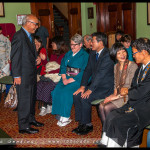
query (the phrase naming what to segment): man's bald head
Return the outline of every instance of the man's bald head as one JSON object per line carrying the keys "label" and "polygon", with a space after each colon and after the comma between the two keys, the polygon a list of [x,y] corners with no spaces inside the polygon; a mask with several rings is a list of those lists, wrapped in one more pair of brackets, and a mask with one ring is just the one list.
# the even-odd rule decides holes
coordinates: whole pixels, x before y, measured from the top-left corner
{"label": "man's bald head", "polygon": [[25,16],[22,21],[22,26],[30,33],[35,33],[36,29],[37,29],[39,24],[38,20],[36,16],[32,14],[29,14]]}

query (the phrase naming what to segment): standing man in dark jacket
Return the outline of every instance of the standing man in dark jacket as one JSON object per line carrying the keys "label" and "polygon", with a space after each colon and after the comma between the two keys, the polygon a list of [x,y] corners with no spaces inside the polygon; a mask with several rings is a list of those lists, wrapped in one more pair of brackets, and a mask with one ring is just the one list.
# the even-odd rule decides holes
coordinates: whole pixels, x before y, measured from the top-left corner
{"label": "standing man in dark jacket", "polygon": [[30,134],[39,132],[39,130],[37,129],[31,128],[30,125],[35,125],[33,126],[40,127],[44,125],[45,124],[40,123],[35,120],[35,108],[36,94],[36,90],[37,74],[36,65],[38,61],[35,47],[31,34],[35,33],[36,28],[37,30],[38,24],[38,20],[35,15],[30,14],[23,18],[22,22],[22,26],[20,30],[15,33],[12,40],[11,51],[12,74],[12,75],[14,79],[14,85],[16,85],[18,101],[18,115],[19,133],[28,133]]}
{"label": "standing man in dark jacket", "polygon": [[[79,135],[83,135],[87,134],[92,131],[93,131],[93,126],[91,122],[91,102],[97,99],[103,99],[108,96],[108,95],[113,93],[114,87],[114,64],[110,57],[108,49],[105,46],[107,42],[107,38],[106,34],[99,32],[92,34],[92,50],[90,53],[88,63],[83,75],[81,83],[81,87],[74,93],[74,97],[75,115],[75,120],[79,122],[79,126],[72,131],[72,132],[77,134]],[[89,82],[90,78],[91,80],[89,84]]]}

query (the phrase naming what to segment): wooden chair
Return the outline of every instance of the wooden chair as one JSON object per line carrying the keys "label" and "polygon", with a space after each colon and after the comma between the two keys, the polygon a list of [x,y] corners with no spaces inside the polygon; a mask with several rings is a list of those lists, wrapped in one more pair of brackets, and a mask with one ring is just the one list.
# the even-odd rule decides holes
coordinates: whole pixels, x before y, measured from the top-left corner
{"label": "wooden chair", "polygon": [[147,137],[146,140],[147,138],[147,142],[146,145],[147,143],[146,147],[149,148],[150,148],[150,126],[149,124],[145,129],[149,130],[147,133]]}
{"label": "wooden chair", "polygon": [[12,76],[5,76],[1,78],[0,79],[0,87],[1,85],[0,92],[0,100],[1,102],[2,91],[3,93],[2,89],[2,85],[5,84],[5,85],[8,84],[10,85],[13,84],[13,80]]}
{"label": "wooden chair", "polygon": [[107,41],[108,47],[109,48],[113,47],[112,46],[115,42],[115,35],[116,31],[113,31],[105,33],[107,34],[108,43]]}

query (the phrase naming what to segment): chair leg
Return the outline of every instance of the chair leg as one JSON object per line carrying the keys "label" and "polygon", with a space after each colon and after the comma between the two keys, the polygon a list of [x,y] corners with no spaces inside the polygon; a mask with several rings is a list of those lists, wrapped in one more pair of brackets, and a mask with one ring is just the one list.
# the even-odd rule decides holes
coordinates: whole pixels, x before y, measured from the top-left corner
{"label": "chair leg", "polygon": [[2,94],[0,90],[0,92],[0,103],[1,101]]}
{"label": "chair leg", "polygon": [[99,111],[99,105],[96,105],[96,108],[99,119],[100,118]]}
{"label": "chair leg", "polygon": [[40,107],[40,101],[38,101],[38,110]]}
{"label": "chair leg", "polygon": [[42,101],[39,101],[38,104],[38,109],[40,109],[42,105]]}
{"label": "chair leg", "polygon": [[97,113],[103,127],[103,125],[102,121],[99,111],[99,105],[96,105],[96,107]]}
{"label": "chair leg", "polygon": [[0,101],[1,103],[2,91],[2,84],[0,84],[1,88],[0,86]]}
{"label": "chair leg", "polygon": [[4,93],[4,102],[5,100],[7,96],[6,90]]}

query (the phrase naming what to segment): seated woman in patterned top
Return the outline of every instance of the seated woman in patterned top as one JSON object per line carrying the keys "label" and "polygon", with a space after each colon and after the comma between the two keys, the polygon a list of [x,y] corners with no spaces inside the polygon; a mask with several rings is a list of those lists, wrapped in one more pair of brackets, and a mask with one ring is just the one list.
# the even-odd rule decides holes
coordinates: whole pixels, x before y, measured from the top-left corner
{"label": "seated woman in patterned top", "polygon": [[[114,44],[110,50],[110,55],[112,58],[116,63],[114,67],[114,93],[109,96],[105,98],[104,102],[100,103],[99,108],[99,113],[102,123],[103,124],[108,113],[114,109],[122,107],[128,100],[128,96],[123,96],[130,87],[131,85],[132,79],[136,70],[138,67],[136,63],[127,59],[128,54],[126,48],[120,43],[118,42]],[[125,100],[127,101],[124,101]]]}

